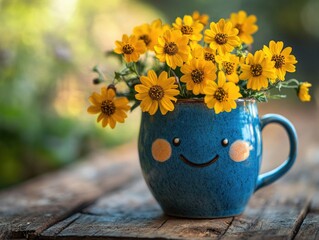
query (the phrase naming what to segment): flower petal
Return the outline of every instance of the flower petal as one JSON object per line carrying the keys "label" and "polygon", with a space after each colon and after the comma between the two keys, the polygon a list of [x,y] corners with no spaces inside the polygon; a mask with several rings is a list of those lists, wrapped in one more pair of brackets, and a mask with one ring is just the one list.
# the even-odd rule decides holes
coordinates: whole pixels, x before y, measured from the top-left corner
{"label": "flower petal", "polygon": [[88,113],[92,114],[96,114],[100,112],[101,112],[101,111],[100,107],[94,106],[89,106],[87,110]]}

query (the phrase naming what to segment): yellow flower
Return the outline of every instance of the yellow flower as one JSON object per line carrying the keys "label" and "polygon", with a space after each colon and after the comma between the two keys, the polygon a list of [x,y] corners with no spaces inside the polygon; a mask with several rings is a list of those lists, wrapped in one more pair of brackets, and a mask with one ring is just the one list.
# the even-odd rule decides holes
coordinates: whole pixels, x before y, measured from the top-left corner
{"label": "yellow flower", "polygon": [[162,34],[168,30],[171,30],[172,26],[171,28],[171,25],[167,24],[163,24],[165,25],[162,25]]}
{"label": "yellow flower", "polygon": [[194,11],[192,15],[193,20],[195,21],[199,20],[198,21],[205,26],[208,24],[209,16],[205,14],[201,14],[197,11]]}
{"label": "yellow flower", "polygon": [[139,40],[143,40],[148,50],[154,51],[154,47],[157,43],[158,38],[159,36],[162,32],[162,23],[160,19],[158,19],[149,24],[144,24],[140,26],[138,26],[133,29],[133,33]]}
{"label": "yellow flower", "polygon": [[193,58],[200,59],[204,59],[205,61],[212,62],[214,64],[216,64],[216,55],[212,49],[208,47],[204,48],[203,47],[199,45],[191,51],[191,59]]}
{"label": "yellow flower", "polygon": [[162,62],[166,62],[168,66],[169,66],[173,69],[174,69],[178,66],[182,66],[184,61],[185,63],[188,59],[190,52],[189,46],[187,45],[189,41],[187,36],[183,35],[182,35],[181,31],[177,30],[166,30],[163,35],[158,38],[158,44],[154,46],[155,51],[156,53],[156,57]]}
{"label": "yellow flower", "polygon": [[140,55],[144,53],[146,51],[146,47],[144,42],[143,40],[139,40],[136,36],[133,35],[129,37],[125,33],[122,37],[122,42],[120,41],[115,41],[116,47],[114,50],[115,53],[120,54],[124,54],[124,58],[126,62],[137,62],[139,59]]}
{"label": "yellow flower", "polygon": [[215,23],[216,22],[211,22],[210,27],[210,29],[206,30],[205,33],[204,40],[205,42],[211,44],[209,45],[213,50],[217,50],[219,54],[224,54],[227,52],[231,52],[236,46],[240,45],[240,40],[238,36],[237,37],[238,31],[238,29],[234,28],[231,22],[227,22],[223,19],[222,18],[219,22]]}
{"label": "yellow flower", "polygon": [[204,27],[199,21],[194,21],[192,17],[188,15],[185,15],[182,20],[180,17],[176,18],[175,23],[173,23],[173,25],[174,29],[179,30],[183,33],[182,34],[187,36],[190,40],[195,41],[200,41],[202,38],[201,30],[202,31]]}
{"label": "yellow flower", "polygon": [[214,64],[216,64],[216,51],[214,51],[210,48],[207,47],[203,49],[204,51],[204,60],[212,62]]}
{"label": "yellow flower", "polygon": [[263,50],[268,58],[270,58],[274,63],[275,61],[275,71],[277,75],[278,79],[283,81],[285,78],[286,72],[295,72],[295,68],[294,64],[298,63],[297,62],[296,59],[294,55],[290,55],[292,49],[291,47],[287,47],[283,49],[283,45],[284,45],[282,41],[277,42],[273,41],[270,41],[269,46],[269,47],[265,46],[264,45]]}
{"label": "yellow flower", "polygon": [[311,99],[311,95],[309,93],[309,88],[313,85],[307,82],[303,82],[301,83],[300,84],[298,90],[298,96],[300,100],[300,101],[305,102],[309,102]]}
{"label": "yellow flower", "polygon": [[194,95],[202,94],[204,93],[203,89],[209,80],[210,81],[214,81],[216,78],[216,68],[214,64],[210,62],[206,61],[202,59],[192,59],[190,63],[187,63],[182,66],[180,70],[184,74],[180,79],[180,81],[186,83],[186,86],[187,90],[192,90]]}
{"label": "yellow flower", "polygon": [[194,59],[192,58],[200,59],[204,59],[204,50],[202,46],[200,45],[197,46],[192,49],[191,47],[191,53],[190,60]]}
{"label": "yellow flower", "polygon": [[203,47],[202,46],[199,42],[195,41],[189,41],[188,45],[189,45],[191,51],[192,51],[197,48],[199,47]]}
{"label": "yellow flower", "polygon": [[227,82],[223,79],[218,79],[218,84],[214,81],[209,81],[205,88],[204,87],[204,92],[206,95],[204,99],[205,103],[206,103],[207,107],[211,109],[214,108],[216,114],[217,114],[224,111],[229,112],[237,107],[236,101],[239,97],[243,96],[239,93],[239,87],[232,82]]}
{"label": "yellow flower", "polygon": [[253,43],[253,39],[252,34],[253,34],[258,30],[258,26],[256,25],[255,24],[257,20],[256,16],[254,15],[247,16],[246,12],[244,11],[240,11],[237,13],[232,13],[230,17],[230,21],[239,31],[238,35],[242,42],[248,44],[249,44]]}
{"label": "yellow flower", "polygon": [[174,105],[172,101],[177,102],[175,96],[179,94],[179,90],[175,89],[178,87],[175,83],[175,77],[169,77],[166,71],[161,72],[158,78],[154,70],[149,70],[147,77],[142,75],[140,79],[142,83],[135,86],[135,91],[138,93],[134,96],[137,100],[141,100],[140,106],[143,112],[149,112],[150,115],[154,115],[159,108],[163,116],[169,111],[174,111]]}
{"label": "yellow flower", "polygon": [[226,80],[226,79],[232,82],[236,83],[239,81],[239,77],[237,73],[237,70],[239,62],[239,57],[236,56],[236,55],[228,53],[224,54],[226,55],[220,55],[216,56],[216,62],[217,62],[219,66],[219,71],[218,78],[222,78],[222,79]]}
{"label": "yellow flower", "polygon": [[248,89],[259,90],[263,88],[267,88],[268,86],[268,80],[274,81],[272,80],[276,78],[274,63],[270,59],[266,57],[264,52],[261,50],[258,51],[257,50],[253,56],[250,52],[248,55],[246,59],[246,63],[241,65],[241,68],[242,72],[240,76],[240,78],[244,80],[248,80],[247,87]]}
{"label": "yellow flower", "polygon": [[88,107],[87,111],[91,114],[99,114],[97,121],[98,122],[102,121],[102,126],[105,127],[109,124],[112,129],[116,126],[116,122],[123,123],[125,118],[127,117],[126,113],[130,108],[128,98],[124,97],[115,98],[115,91],[111,88],[108,89],[102,86],[101,95],[95,92],[89,97],[89,101],[93,104]]}

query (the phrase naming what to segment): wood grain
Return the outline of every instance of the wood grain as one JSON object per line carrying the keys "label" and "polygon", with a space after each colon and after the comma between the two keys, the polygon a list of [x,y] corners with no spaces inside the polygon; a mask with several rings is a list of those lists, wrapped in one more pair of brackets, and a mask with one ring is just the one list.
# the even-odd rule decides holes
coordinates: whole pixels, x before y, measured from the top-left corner
{"label": "wood grain", "polygon": [[[138,237],[140,231],[144,235],[151,234],[159,228],[167,219],[153,198],[145,185],[143,179],[139,178],[139,179],[129,184],[125,187],[116,191],[101,198],[91,206],[82,210],[78,218],[69,225],[70,218],[60,223],[59,227],[64,229],[58,233],[56,237],[61,238],[73,237],[77,236],[84,237],[100,237],[104,236],[113,237],[118,237],[120,234],[128,238]],[[55,225],[45,231],[41,234],[41,237],[47,237],[52,236],[52,233],[56,231],[57,226]]]}
{"label": "wood grain", "polygon": [[[291,239],[295,238],[306,239],[311,235],[315,240],[318,235],[318,208],[317,179],[316,174],[305,167],[291,172],[281,180],[255,193],[244,213],[235,217],[219,219],[184,219],[165,216],[146,186],[136,163],[136,159],[131,161],[131,154],[115,162],[93,160],[88,164],[84,163],[77,167],[37,179],[17,188],[1,193],[2,198],[1,217],[1,233],[0,238],[10,237],[15,238],[64,239],[76,239],[80,238],[93,239],[101,238],[114,239],[245,239]],[[10,222],[10,224],[2,224],[2,222]],[[19,200],[13,202],[14,197]],[[12,207],[8,204],[12,201]],[[312,166],[314,170],[316,166]]]}
{"label": "wood grain", "polygon": [[90,204],[106,192],[117,188],[134,179],[136,175],[140,175],[139,168],[137,164],[137,155],[131,152],[122,151],[120,156],[114,157],[114,153],[99,153],[90,160],[55,173],[46,175],[32,180],[15,188],[9,189],[0,193],[0,230],[3,238],[19,238],[35,236],[53,224],[79,211]]}
{"label": "wood grain", "polygon": [[57,225],[53,226],[41,234],[42,239],[48,238],[57,232],[57,230],[63,229],[54,237],[64,239],[79,237],[86,238],[105,237],[124,238],[122,239],[133,238],[142,238],[146,239],[150,238],[161,239],[185,239],[186,237],[190,239],[202,238],[206,238],[210,239],[215,238],[226,230],[233,218],[215,219],[204,219],[200,220],[175,218],[164,215],[158,205],[148,191],[142,179],[140,179],[127,187],[104,197],[91,206],[83,210],[80,215],[70,224],[71,219],[66,220]]}
{"label": "wood grain", "polygon": [[300,229],[295,239],[298,240],[315,240],[319,239],[319,214],[312,213],[308,213],[302,224]]}
{"label": "wood grain", "polygon": [[[79,238],[94,239],[98,238],[119,239],[243,239],[292,239],[297,236],[304,240],[310,233],[316,237],[318,222],[317,180],[316,171],[309,171],[308,164],[289,173],[281,180],[255,193],[245,211],[242,215],[231,218],[215,219],[204,219],[200,220],[175,218],[163,215],[159,206],[154,200],[141,177],[123,186],[119,189],[102,197],[91,205],[72,216],[47,229],[40,235],[40,239],[75,239]],[[317,166],[310,164],[313,169],[317,169]],[[309,214],[310,210],[317,214]]]}
{"label": "wood grain", "polygon": [[59,239],[70,239],[78,237],[92,239],[99,237],[104,237],[128,239],[132,238],[153,239],[238,239],[259,239],[263,238],[274,239],[290,239],[294,237],[298,231],[308,211],[312,197],[311,193],[305,195],[302,189],[304,185],[300,184],[296,186],[293,192],[289,183],[284,182],[270,186],[259,192],[252,198],[245,212],[241,215],[233,218],[213,219],[200,219],[202,220],[174,218],[164,215],[158,205],[150,194],[142,179],[138,179],[124,188],[120,189],[101,198],[95,203],[81,211],[80,215],[73,219],[69,218],[48,229],[41,234],[41,239],[47,239],[54,236]]}

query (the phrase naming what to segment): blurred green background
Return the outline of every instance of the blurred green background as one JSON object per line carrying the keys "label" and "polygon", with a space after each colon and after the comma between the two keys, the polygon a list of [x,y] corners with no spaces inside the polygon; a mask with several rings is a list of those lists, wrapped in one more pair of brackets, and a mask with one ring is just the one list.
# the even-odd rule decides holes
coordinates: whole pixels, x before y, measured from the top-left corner
{"label": "blurred green background", "polygon": [[[160,18],[167,23],[171,23],[178,16],[190,14],[195,10],[211,15],[210,21],[215,21],[222,17],[228,18],[231,12],[236,12],[242,9],[258,18],[259,31],[254,35],[255,41],[253,48],[258,49],[271,40],[283,40],[285,44],[293,47],[293,54],[298,58],[297,73],[288,75],[313,84],[311,91],[314,100],[302,108],[312,108],[317,112],[318,80],[319,72],[317,56],[319,52],[319,0],[269,1],[243,0],[195,0],[191,1],[175,0],[106,0],[24,0],[0,0],[0,188],[6,187],[34,176],[60,167],[82,158],[89,153],[101,148],[110,147],[136,138],[139,126],[139,110],[130,115],[125,124],[119,124],[115,130],[104,129],[95,123],[96,116],[87,115],[86,110],[89,104],[87,100],[92,91],[99,91],[100,87],[92,85],[92,79],[96,76],[90,71],[97,63],[110,80],[117,66],[115,62],[105,59],[105,51],[113,49],[115,40],[121,39],[123,33],[130,34],[134,26]],[[295,97],[283,101],[292,111],[296,107],[300,109],[301,105]]]}

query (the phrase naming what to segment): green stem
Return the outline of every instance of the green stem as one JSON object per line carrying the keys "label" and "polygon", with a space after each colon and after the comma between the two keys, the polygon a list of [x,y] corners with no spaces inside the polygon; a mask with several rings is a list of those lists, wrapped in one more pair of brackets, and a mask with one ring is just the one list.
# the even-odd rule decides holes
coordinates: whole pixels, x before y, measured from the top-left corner
{"label": "green stem", "polygon": [[102,71],[97,67],[99,66],[94,66],[92,70],[92,71],[97,73],[99,77],[99,79],[101,79],[105,81],[106,79],[106,78]]}
{"label": "green stem", "polygon": [[286,85],[282,85],[282,87],[287,88],[293,88],[294,89],[298,87],[296,86],[292,86]]}
{"label": "green stem", "polygon": [[178,77],[175,73],[170,67],[169,69],[169,74],[171,72],[174,76],[178,85],[181,95],[184,96],[183,89],[181,85]]}
{"label": "green stem", "polygon": [[133,70],[135,74],[139,77],[140,77],[140,73],[139,75],[135,61],[133,65]]}
{"label": "green stem", "polygon": [[300,83],[299,82],[297,79],[290,79],[286,81],[282,84],[289,85],[291,83],[295,83],[296,85],[296,87],[298,87]]}

